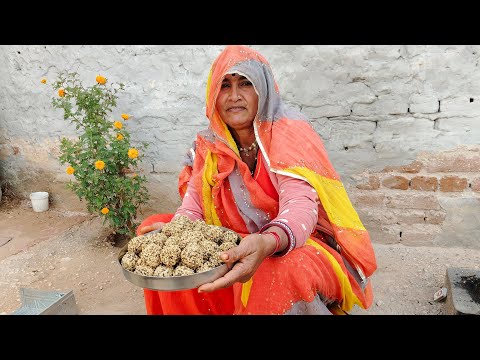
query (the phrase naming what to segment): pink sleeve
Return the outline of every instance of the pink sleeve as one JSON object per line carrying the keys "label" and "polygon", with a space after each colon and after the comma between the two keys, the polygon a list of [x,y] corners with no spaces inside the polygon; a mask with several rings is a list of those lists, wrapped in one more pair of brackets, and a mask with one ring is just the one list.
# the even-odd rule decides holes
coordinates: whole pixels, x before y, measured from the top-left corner
{"label": "pink sleeve", "polygon": [[189,181],[187,185],[187,189],[181,205],[174,214],[174,218],[180,215],[184,215],[188,217],[191,221],[200,220],[204,220],[203,216],[203,212],[201,204],[199,195],[192,184],[192,181]]}
{"label": "pink sleeve", "polygon": [[295,247],[300,247],[304,245],[307,239],[315,229],[318,218],[318,214],[319,200],[316,192],[310,184],[303,180],[290,177],[278,174],[275,174],[278,182],[279,204],[279,212],[276,218],[271,221],[278,221],[288,225],[296,239]]}

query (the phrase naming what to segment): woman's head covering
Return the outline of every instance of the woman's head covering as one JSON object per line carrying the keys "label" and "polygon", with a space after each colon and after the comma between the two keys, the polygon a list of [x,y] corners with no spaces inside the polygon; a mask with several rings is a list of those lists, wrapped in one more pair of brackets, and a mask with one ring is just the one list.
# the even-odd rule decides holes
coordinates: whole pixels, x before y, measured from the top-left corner
{"label": "woman's head covering", "polygon": [[266,59],[258,52],[248,47],[240,45],[231,45],[226,47],[212,64],[207,83],[206,98],[206,115],[210,122],[210,127],[218,138],[231,145],[232,149],[236,149],[236,145],[230,142],[233,141],[225,124],[217,112],[215,107],[216,99],[221,87],[223,78],[228,74],[236,73],[245,76],[253,83],[259,98],[258,105],[257,121],[262,122],[267,121],[271,122],[283,118],[289,118],[306,120],[303,114],[294,109],[285,106],[280,96],[278,86],[275,80],[270,66]]}

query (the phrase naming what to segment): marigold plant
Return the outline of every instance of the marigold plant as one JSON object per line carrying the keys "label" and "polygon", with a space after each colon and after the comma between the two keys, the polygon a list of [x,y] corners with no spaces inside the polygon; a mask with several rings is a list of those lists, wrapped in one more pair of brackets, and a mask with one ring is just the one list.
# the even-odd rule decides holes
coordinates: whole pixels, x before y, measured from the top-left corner
{"label": "marigold plant", "polygon": [[143,143],[132,146],[129,133],[122,121],[127,120],[124,115],[119,113],[116,120],[110,115],[117,104],[118,92],[124,90],[124,83],[111,83],[103,75],[97,75],[94,84],[88,87],[84,87],[77,73],[60,72],[56,81],[52,83],[55,93],[52,102],[54,108],[63,109],[65,119],[76,125],[78,138],[74,140],[65,137],[61,140],[59,161],[67,166],[65,172],[75,178],[66,185],[76,193],[80,200],[86,201],[88,211],[104,217],[104,224],[108,221],[115,233],[133,237],[137,226],[136,219],[140,206],[148,201],[149,195],[146,186],[146,176],[138,175],[140,163],[148,144]]}

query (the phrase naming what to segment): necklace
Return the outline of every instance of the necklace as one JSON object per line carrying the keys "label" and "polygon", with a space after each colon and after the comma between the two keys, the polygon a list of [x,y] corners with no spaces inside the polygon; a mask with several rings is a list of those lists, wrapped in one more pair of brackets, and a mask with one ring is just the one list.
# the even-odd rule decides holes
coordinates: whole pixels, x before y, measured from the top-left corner
{"label": "necklace", "polygon": [[255,172],[257,164],[257,157],[258,153],[256,153],[255,156],[253,168],[254,169],[250,170],[251,176],[253,176]]}
{"label": "necklace", "polygon": [[239,151],[245,153],[245,156],[249,156],[249,152],[257,148],[258,145],[256,139],[249,147],[245,148],[239,147]]}

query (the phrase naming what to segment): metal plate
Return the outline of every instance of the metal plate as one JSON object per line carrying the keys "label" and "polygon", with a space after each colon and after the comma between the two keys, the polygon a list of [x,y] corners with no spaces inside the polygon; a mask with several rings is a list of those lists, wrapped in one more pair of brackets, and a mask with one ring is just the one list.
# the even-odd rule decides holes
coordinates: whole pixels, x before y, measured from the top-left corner
{"label": "metal plate", "polygon": [[[202,285],[213,281],[221,277],[228,272],[228,268],[226,264],[221,265],[217,267],[207,271],[190,275],[180,276],[161,277],[151,276],[146,276],[132,272],[124,268],[121,264],[121,260],[123,256],[128,250],[128,243],[120,250],[118,257],[118,263],[120,266],[126,279],[135,285],[140,286],[138,287],[154,290],[167,291],[184,290],[196,288]],[[161,231],[161,230],[149,232],[148,234]],[[241,240],[240,235],[238,240]]]}

